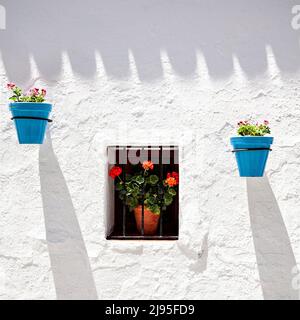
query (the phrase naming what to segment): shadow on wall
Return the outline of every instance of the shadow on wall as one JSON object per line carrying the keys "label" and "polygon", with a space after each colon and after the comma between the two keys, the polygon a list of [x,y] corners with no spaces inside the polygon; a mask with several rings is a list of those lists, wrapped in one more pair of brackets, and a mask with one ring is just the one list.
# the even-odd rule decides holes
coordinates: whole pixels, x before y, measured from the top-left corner
{"label": "shadow on wall", "polygon": [[[130,76],[129,53],[133,55],[139,76],[142,81],[150,81],[163,76],[161,57],[162,49],[166,52],[175,71],[182,76],[191,76],[195,73],[197,65],[196,52],[200,51],[204,56],[210,76],[217,78],[229,76],[233,70],[233,56],[237,57],[244,72],[251,77],[263,72],[267,69],[266,45],[271,46],[279,68],[283,72],[296,71],[300,65],[299,35],[291,26],[293,0],[229,0],[225,1],[215,0],[170,0],[160,1],[138,0],[63,0],[53,0],[42,6],[39,0],[16,1],[2,0],[7,13],[7,30],[0,33],[0,46],[3,60],[8,76],[15,81],[26,82],[30,76],[30,68],[29,59],[32,55],[38,66],[42,76],[48,80],[52,80],[59,75],[62,62],[62,52],[66,52],[69,56],[74,71],[86,77],[93,76],[96,71],[95,51],[100,53],[107,75],[119,78]],[[16,50],[16,42],[20,49]]]}
{"label": "shadow on wall", "polygon": [[39,164],[41,187],[41,192],[43,204],[46,231],[46,235],[54,280],[56,289],[57,299],[64,300],[69,300],[73,299],[80,300],[88,300],[97,299],[97,294],[87,253],[84,242],[68,188],[56,157],[53,151],[50,134],[48,134],[45,142],[40,148]]}
{"label": "shadow on wall", "polygon": [[265,300],[298,300],[298,292],[291,287],[294,275],[292,271],[297,265],[289,238],[279,207],[268,180],[265,176],[264,178],[247,178],[248,202],[255,249],[261,284]]}
{"label": "shadow on wall", "polygon": [[203,272],[206,271],[207,267],[208,253],[208,239],[209,233],[206,233],[204,237],[200,252],[198,254],[198,261],[191,265],[189,269],[192,271],[193,271],[198,274]]}

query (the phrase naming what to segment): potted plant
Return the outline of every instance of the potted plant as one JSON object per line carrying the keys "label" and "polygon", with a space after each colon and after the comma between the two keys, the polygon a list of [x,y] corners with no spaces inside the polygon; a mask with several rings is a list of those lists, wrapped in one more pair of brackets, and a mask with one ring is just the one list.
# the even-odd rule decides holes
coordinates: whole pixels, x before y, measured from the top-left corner
{"label": "potted plant", "polygon": [[165,178],[161,179],[155,174],[150,173],[154,168],[154,164],[150,161],[145,161],[141,165],[133,166],[133,170],[132,174],[123,175],[123,179],[121,178],[122,168],[118,166],[111,167],[109,174],[112,179],[119,178],[115,182],[115,189],[117,190],[119,197],[132,213],[134,212],[136,222],[138,231],[141,232],[142,226],[142,207],[144,204],[144,235],[152,235],[156,233],[161,212],[166,210],[168,206],[172,203],[175,196],[176,196],[179,182],[179,174],[176,172],[169,172]]}
{"label": "potted plant", "polygon": [[24,94],[21,88],[10,82],[6,87],[12,92],[12,96],[8,99],[12,102],[8,105],[12,114],[12,120],[14,120],[17,132],[18,138],[20,144],[42,144],[44,139],[47,123],[52,121],[48,119],[48,118],[53,106],[49,103],[45,103],[46,90],[44,89],[33,88],[26,94]]}
{"label": "potted plant", "polygon": [[237,132],[239,136],[231,138],[231,143],[234,149],[233,152],[235,153],[240,175],[242,177],[263,177],[265,168],[269,153],[271,151],[270,147],[273,142],[273,137],[265,136],[271,133],[269,125],[269,122],[265,120],[262,124],[258,123],[254,124],[248,121],[240,121],[238,124],[238,128]]}

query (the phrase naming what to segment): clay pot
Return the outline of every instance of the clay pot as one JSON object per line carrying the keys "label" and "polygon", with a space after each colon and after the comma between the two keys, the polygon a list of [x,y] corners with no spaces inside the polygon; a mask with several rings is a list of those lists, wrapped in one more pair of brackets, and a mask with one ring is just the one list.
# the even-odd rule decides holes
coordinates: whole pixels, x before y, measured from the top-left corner
{"label": "clay pot", "polygon": [[[150,210],[146,207],[144,207],[144,235],[153,235],[156,233],[160,216],[159,214],[155,214]],[[140,205],[134,209],[135,217],[136,222],[138,231],[141,232],[142,220],[142,206]]]}

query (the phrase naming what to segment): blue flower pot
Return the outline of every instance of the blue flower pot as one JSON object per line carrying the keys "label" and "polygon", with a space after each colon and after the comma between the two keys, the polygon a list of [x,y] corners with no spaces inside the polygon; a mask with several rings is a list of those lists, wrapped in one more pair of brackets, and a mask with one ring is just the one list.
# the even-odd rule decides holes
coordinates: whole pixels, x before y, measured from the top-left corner
{"label": "blue flower pot", "polygon": [[[269,149],[273,142],[273,137],[264,137],[244,136],[239,137],[231,137],[231,143],[234,149],[239,171],[240,177],[262,177],[264,174],[266,164],[270,150]],[[250,150],[254,148],[256,150]]]}
{"label": "blue flower pot", "polygon": [[11,112],[13,116],[17,132],[18,138],[20,144],[42,144],[44,140],[45,132],[47,127],[49,115],[52,109],[52,105],[47,103],[38,103],[16,102],[9,105]]}

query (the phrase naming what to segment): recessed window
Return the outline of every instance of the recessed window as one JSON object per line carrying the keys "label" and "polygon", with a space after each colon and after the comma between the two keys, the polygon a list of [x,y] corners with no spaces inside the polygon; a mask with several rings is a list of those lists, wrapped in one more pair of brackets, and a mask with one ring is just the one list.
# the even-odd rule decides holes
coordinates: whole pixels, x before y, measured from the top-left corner
{"label": "recessed window", "polygon": [[157,146],[159,147],[145,146],[134,147],[132,146],[113,146],[108,148],[108,186],[107,191],[108,195],[107,212],[107,239],[132,240],[156,239],[157,240],[178,240],[179,218],[179,152],[177,147]]}

